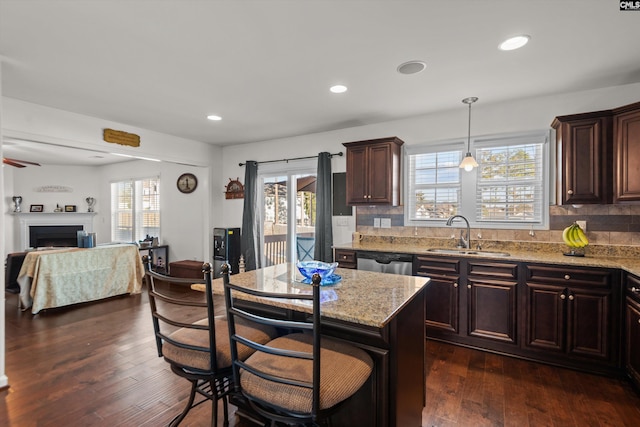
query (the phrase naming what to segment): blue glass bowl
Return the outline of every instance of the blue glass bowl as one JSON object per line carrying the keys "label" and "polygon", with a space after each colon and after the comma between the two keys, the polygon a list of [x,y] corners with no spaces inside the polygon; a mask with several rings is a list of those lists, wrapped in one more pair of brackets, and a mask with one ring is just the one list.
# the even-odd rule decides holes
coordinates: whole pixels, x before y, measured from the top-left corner
{"label": "blue glass bowl", "polygon": [[330,263],[326,263],[318,261],[298,261],[296,265],[298,269],[305,279],[311,281],[313,274],[318,273],[321,277],[322,281],[332,276],[334,272],[338,265],[338,262]]}

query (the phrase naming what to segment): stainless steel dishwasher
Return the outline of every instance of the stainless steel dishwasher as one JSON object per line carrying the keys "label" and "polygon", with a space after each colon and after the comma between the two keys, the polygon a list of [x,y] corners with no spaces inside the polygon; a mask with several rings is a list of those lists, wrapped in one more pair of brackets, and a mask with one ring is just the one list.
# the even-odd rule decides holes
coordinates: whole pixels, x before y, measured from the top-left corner
{"label": "stainless steel dishwasher", "polygon": [[362,270],[394,274],[407,275],[412,275],[412,267],[413,255],[407,254],[386,253],[369,251],[357,251],[357,269]]}

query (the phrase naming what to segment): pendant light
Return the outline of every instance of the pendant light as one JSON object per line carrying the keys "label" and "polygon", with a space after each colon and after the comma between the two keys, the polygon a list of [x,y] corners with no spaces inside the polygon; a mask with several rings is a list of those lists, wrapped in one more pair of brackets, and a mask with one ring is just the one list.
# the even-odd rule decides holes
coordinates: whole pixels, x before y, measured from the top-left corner
{"label": "pendant light", "polygon": [[476,97],[470,97],[462,100],[463,103],[468,104],[469,108],[468,133],[468,137],[467,152],[465,156],[459,166],[460,168],[464,168],[465,171],[472,171],[474,167],[478,167],[478,163],[476,161],[473,157],[470,151],[470,136],[471,114],[471,104],[475,103],[479,99]]}

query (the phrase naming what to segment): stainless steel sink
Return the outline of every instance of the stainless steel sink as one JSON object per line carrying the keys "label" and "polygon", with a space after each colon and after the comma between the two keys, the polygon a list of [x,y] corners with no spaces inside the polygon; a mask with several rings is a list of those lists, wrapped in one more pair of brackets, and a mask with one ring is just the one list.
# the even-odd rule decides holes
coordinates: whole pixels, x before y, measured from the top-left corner
{"label": "stainless steel sink", "polygon": [[511,255],[505,252],[499,252],[478,250],[460,249],[438,248],[431,248],[426,250],[429,252],[445,254],[462,255],[477,255],[481,256],[502,257],[506,257]]}

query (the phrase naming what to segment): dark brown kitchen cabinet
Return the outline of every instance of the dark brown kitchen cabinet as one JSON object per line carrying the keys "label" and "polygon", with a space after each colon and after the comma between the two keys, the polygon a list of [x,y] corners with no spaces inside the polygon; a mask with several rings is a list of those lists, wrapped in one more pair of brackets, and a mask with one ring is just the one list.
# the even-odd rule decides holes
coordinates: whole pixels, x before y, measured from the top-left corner
{"label": "dark brown kitchen cabinet", "polygon": [[517,264],[492,261],[468,261],[467,295],[468,301],[468,332],[469,336],[515,344],[517,340],[517,298],[518,268]]}
{"label": "dark brown kitchen cabinet", "polygon": [[461,265],[462,261],[454,258],[436,257],[416,255],[414,259],[414,275],[427,277],[431,279],[425,291],[426,295],[426,328],[428,337],[444,339],[452,334],[457,335],[459,331],[460,281]]}
{"label": "dark brown kitchen cabinet", "polygon": [[615,166],[614,178],[615,182],[614,195],[614,203],[627,202],[635,202],[640,201],[640,102],[613,110],[614,116],[614,150]]}
{"label": "dark brown kitchen cabinet", "polygon": [[517,341],[517,298],[518,264],[485,260],[470,260],[458,258],[417,255],[414,259],[414,274],[432,278],[426,290],[427,301],[426,316],[427,337],[501,351],[504,351],[504,344],[514,345]]}
{"label": "dark brown kitchen cabinet", "polygon": [[615,302],[619,301],[614,284],[617,273],[609,269],[573,267],[529,264],[527,268],[526,283],[526,318],[524,348],[545,351],[545,359],[562,363],[588,363],[593,360],[614,366],[617,362],[618,326],[614,313]]}
{"label": "dark brown kitchen cabinet", "polygon": [[612,112],[609,110],[555,117],[551,125],[556,131],[558,170],[558,203],[563,204],[607,204],[612,202],[613,160],[612,127]]}
{"label": "dark brown kitchen cabinet", "polygon": [[640,387],[640,278],[632,275],[628,275],[626,285],[625,316],[625,355],[624,362],[627,373],[636,386]]}
{"label": "dark brown kitchen cabinet", "polygon": [[338,262],[338,266],[341,268],[353,269],[357,269],[357,264],[356,253],[354,250],[340,249],[334,249],[334,261]]}
{"label": "dark brown kitchen cabinet", "polygon": [[346,148],[346,197],[348,205],[383,205],[398,206],[400,202],[401,170],[401,148],[403,141],[396,137],[343,143]]}

